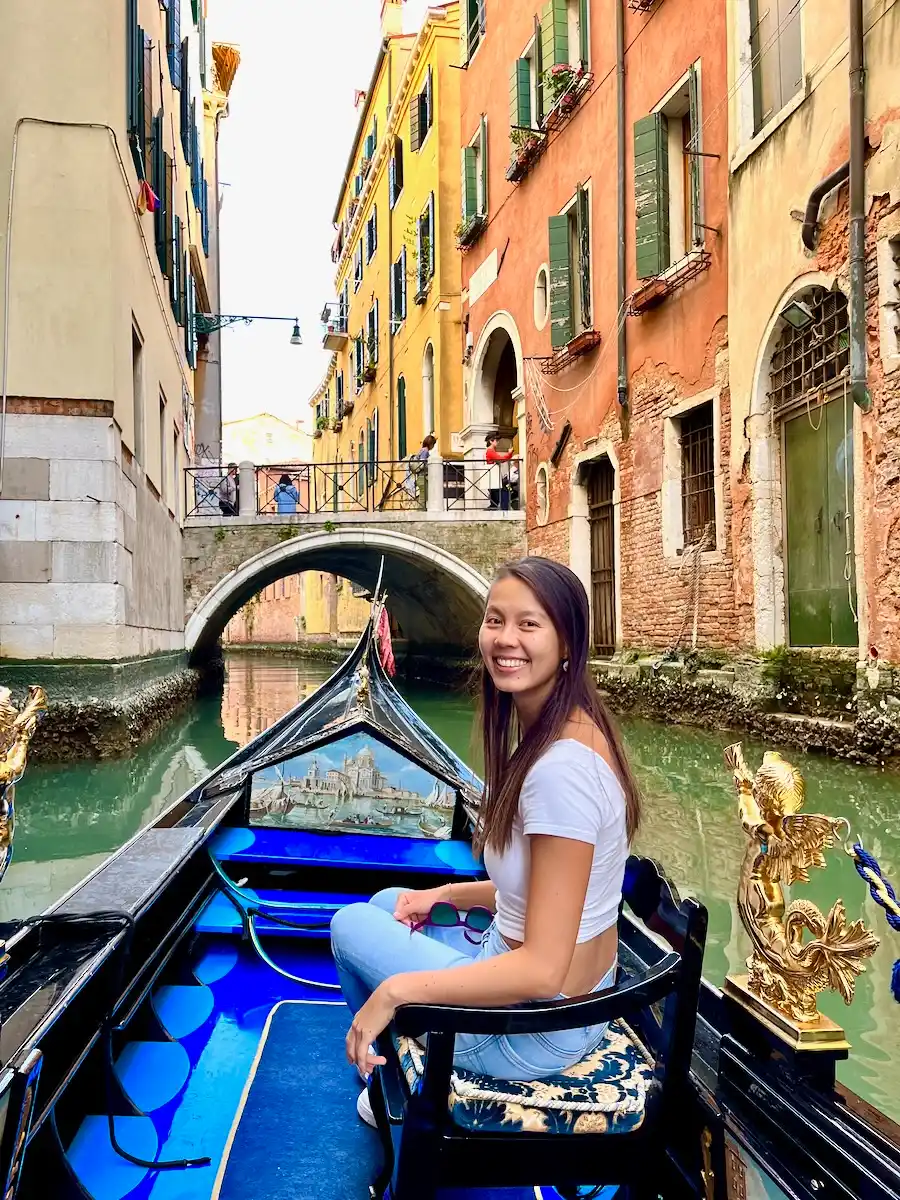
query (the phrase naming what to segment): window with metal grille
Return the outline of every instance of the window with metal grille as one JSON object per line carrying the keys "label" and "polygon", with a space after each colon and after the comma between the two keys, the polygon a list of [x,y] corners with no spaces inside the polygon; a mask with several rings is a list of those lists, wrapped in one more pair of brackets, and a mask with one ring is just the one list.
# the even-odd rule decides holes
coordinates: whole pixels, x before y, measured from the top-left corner
{"label": "window with metal grille", "polygon": [[710,526],[705,548],[712,549],[715,545],[715,509],[713,404],[708,401],[682,416],[680,424],[680,438],[681,446],[683,543],[685,547],[699,543]]}
{"label": "window with metal grille", "polygon": [[802,329],[788,323],[772,355],[769,394],[774,413],[779,414],[799,406],[820,390],[830,391],[837,385],[843,372],[849,365],[849,323],[847,298],[842,292],[816,288],[801,299],[812,318]]}

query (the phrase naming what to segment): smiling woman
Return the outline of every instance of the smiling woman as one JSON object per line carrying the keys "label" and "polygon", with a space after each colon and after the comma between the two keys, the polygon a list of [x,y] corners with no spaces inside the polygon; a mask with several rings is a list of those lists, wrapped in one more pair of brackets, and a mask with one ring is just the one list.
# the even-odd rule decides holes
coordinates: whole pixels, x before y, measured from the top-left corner
{"label": "smiling woman", "polygon": [[[475,835],[491,879],[408,892],[393,888],[340,910],[332,920],[332,946],[342,991],[355,1015],[347,1039],[347,1055],[365,1077],[382,1060],[371,1047],[400,1005],[412,1003],[496,1006],[589,993],[614,984],[617,954],[616,923],[629,840],[639,824],[639,796],[617,735],[588,674],[588,601],[579,579],[567,568],[547,559],[527,558],[501,568],[491,588],[480,629],[486,790]],[[534,1080],[560,1071],[597,1049],[606,1031],[605,1024],[548,1035],[456,1035],[455,1065],[504,1079]],[[487,909],[494,917],[481,938],[474,936],[467,915]],[[372,1119],[366,1091],[361,1093],[357,1109],[364,1120]]]}

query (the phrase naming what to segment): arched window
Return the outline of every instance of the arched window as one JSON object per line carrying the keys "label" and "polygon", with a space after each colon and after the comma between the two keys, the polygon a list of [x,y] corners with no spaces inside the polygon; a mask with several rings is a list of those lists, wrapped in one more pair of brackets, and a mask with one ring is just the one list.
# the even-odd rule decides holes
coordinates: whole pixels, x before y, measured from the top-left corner
{"label": "arched window", "polygon": [[407,454],[406,390],[405,378],[401,375],[398,379],[397,386],[397,445],[398,457],[401,461],[406,458]]}
{"label": "arched window", "polygon": [[818,393],[829,393],[835,388],[849,363],[848,299],[841,290],[828,291],[818,287],[790,303],[784,311],[785,328],[772,355],[770,371],[769,396],[776,417],[803,404]]}

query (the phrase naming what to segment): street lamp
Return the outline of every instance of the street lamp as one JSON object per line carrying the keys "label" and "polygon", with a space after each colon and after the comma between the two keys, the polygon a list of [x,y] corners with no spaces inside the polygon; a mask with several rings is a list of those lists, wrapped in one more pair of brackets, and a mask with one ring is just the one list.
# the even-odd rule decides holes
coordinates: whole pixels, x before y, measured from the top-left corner
{"label": "street lamp", "polygon": [[290,344],[296,346],[302,345],[302,341],[298,319],[294,317],[198,313],[196,315],[196,327],[198,333],[207,335],[240,322],[248,324],[254,321],[291,321],[293,325]]}

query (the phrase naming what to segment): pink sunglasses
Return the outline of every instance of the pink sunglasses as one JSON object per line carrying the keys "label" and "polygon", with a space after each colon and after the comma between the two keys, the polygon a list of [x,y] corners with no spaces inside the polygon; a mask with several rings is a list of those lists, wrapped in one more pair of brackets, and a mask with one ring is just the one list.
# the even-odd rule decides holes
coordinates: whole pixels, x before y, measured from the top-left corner
{"label": "pink sunglasses", "polygon": [[[428,925],[443,928],[452,928],[460,925],[464,926],[464,936],[473,944],[479,944],[483,935],[490,927],[494,919],[494,914],[487,908],[480,906],[473,906],[463,914],[451,902],[439,901],[433,905],[426,919],[410,926],[410,933],[416,932]],[[476,938],[470,936],[470,931],[481,935]]]}

